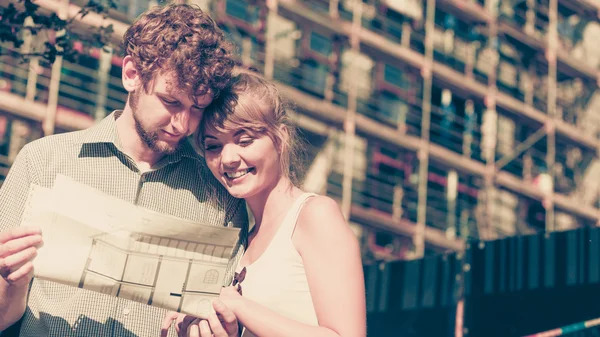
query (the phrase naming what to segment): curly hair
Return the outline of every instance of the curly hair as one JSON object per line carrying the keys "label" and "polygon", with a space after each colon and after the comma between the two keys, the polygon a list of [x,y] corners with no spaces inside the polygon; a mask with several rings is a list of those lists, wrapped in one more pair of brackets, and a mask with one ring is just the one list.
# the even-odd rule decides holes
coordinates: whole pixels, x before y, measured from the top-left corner
{"label": "curly hair", "polygon": [[280,168],[283,176],[287,177],[296,186],[300,184],[304,175],[304,161],[306,154],[296,126],[290,117],[291,104],[283,100],[276,86],[256,72],[244,69],[236,69],[235,73],[230,85],[224,89],[221,95],[213,101],[205,111],[198,131],[194,139],[200,150],[204,149],[204,134],[206,130],[225,131],[240,129],[246,129],[258,134],[267,135],[280,151],[279,156]]}
{"label": "curly hair", "polygon": [[184,4],[170,4],[163,7],[156,6],[141,15],[127,30],[124,35],[123,48],[125,55],[131,56],[142,81],[143,89],[148,92],[148,85],[157,73],[172,72],[176,75],[176,83],[179,89],[194,95],[200,95],[210,92],[216,97],[229,83],[234,63],[231,53],[232,48],[231,43],[225,40],[224,35],[212,18],[197,6]]}

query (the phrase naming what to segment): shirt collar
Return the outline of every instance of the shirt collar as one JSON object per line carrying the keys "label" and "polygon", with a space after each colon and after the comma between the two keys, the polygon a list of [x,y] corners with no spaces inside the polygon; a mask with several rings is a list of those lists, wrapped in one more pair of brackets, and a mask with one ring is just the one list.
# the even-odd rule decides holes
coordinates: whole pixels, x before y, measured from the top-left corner
{"label": "shirt collar", "polygon": [[[81,141],[82,144],[104,143],[113,144],[118,150],[122,152],[122,145],[117,130],[116,121],[124,111],[120,110],[116,110],[91,127],[84,131]],[[189,142],[188,140],[184,140],[177,151],[162,158],[157,165],[163,166],[162,165],[174,163],[180,161],[182,157],[198,160],[202,160],[200,156]]]}

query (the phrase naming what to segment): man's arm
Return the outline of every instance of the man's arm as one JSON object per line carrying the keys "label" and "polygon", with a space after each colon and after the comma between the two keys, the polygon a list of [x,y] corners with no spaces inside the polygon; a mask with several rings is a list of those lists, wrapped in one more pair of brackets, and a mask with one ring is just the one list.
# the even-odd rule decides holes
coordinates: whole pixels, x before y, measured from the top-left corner
{"label": "man's arm", "polygon": [[0,189],[0,328],[1,332],[18,321],[25,312],[28,287],[33,275],[33,266],[32,261],[37,253],[37,248],[42,242],[40,229],[20,227],[21,217],[25,206],[32,177],[27,157],[27,146],[18,155],[5,181]]}

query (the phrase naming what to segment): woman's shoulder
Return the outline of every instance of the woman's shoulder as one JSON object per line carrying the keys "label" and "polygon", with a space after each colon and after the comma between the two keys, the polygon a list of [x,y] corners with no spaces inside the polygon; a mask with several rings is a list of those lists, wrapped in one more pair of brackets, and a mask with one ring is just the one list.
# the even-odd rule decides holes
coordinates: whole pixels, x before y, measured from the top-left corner
{"label": "woman's shoulder", "polygon": [[308,198],[300,212],[296,226],[305,234],[309,236],[316,235],[321,235],[334,234],[341,230],[343,230],[347,227],[349,228],[342,214],[338,203],[333,199],[327,196],[319,195],[315,195],[314,197]]}

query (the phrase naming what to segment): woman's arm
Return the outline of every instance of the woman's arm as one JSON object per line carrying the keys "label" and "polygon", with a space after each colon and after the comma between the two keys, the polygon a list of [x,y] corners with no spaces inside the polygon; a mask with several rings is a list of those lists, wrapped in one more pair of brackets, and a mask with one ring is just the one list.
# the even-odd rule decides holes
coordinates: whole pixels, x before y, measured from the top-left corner
{"label": "woman's arm", "polygon": [[225,288],[221,296],[226,305],[230,307],[242,324],[256,335],[262,337],[303,337],[307,336],[322,337],[366,337],[366,317],[365,294],[363,272],[358,241],[343,217],[335,201],[327,197],[320,196],[308,200],[301,213],[293,237],[293,243],[302,257],[313,302],[319,323],[318,327],[307,325],[285,317],[259,304],[239,295],[233,287]]}

